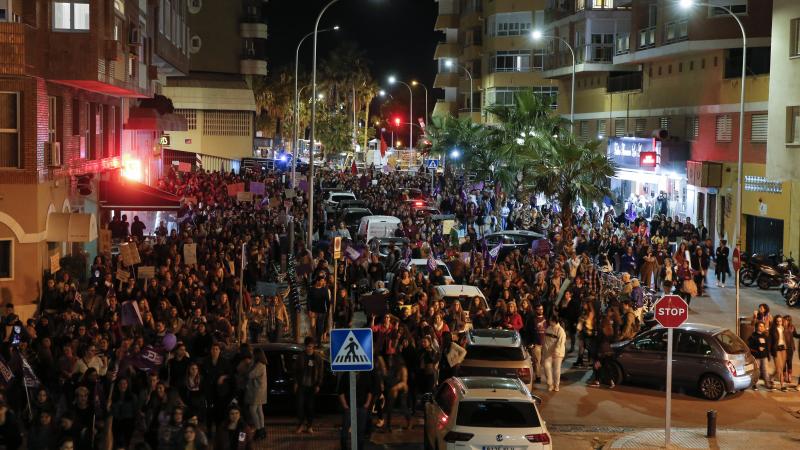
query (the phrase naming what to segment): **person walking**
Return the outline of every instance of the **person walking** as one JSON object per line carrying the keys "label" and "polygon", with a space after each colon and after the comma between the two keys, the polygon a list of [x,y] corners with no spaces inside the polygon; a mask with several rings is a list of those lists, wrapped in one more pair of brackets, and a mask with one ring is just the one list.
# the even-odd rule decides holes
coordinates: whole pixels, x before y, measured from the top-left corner
{"label": "person walking", "polygon": [[717,287],[725,288],[726,276],[731,274],[728,259],[730,251],[727,245],[727,241],[721,239],[720,246],[716,248],[714,261],[715,263],[715,273],[717,281],[716,282]]}
{"label": "person walking", "polygon": [[309,434],[314,434],[313,423],[315,412],[315,399],[316,395],[319,391],[323,377],[323,361],[321,357],[315,350],[315,342],[313,337],[309,336],[304,339],[304,352],[299,355],[296,361],[295,372],[295,383],[294,390],[296,395],[298,422],[298,426],[295,432],[299,434],[303,432],[303,428],[306,427]]}
{"label": "person walking", "polygon": [[350,434],[350,407],[356,407],[357,445],[357,450],[363,450],[366,439],[366,432],[368,417],[368,411],[372,403],[373,397],[373,388],[370,373],[357,372],[356,377],[356,405],[350,405],[350,376],[347,374],[340,375],[337,391],[339,403],[342,410],[342,426],[340,430],[340,444],[342,449],[351,448],[347,444]]}
{"label": "person walking", "polygon": [[788,380],[785,379],[784,372],[786,363],[787,349],[792,344],[792,337],[788,334],[784,324],[782,315],[775,315],[770,332],[770,351],[775,367],[775,372],[777,376],[781,391],[786,391],[787,387],[783,384]]}
{"label": "person walking", "polygon": [[[758,323],[755,331],[748,340],[748,346],[758,365],[759,374],[759,378],[762,379],[767,390],[773,390],[771,377],[768,365],[770,353],[770,336],[767,332],[766,327],[764,323]],[[758,390],[758,380],[752,386],[752,390]]]}
{"label": "person walking", "polygon": [[548,321],[548,326],[545,331],[545,336],[542,348],[543,363],[548,390],[558,392],[560,384],[561,365],[565,356],[566,344],[566,334],[563,328],[562,328],[556,315],[551,315]]}
{"label": "person walking", "polygon": [[245,397],[244,402],[247,406],[251,421],[255,430],[254,438],[258,440],[266,438],[266,433],[264,419],[264,406],[267,402],[267,367],[268,363],[265,355],[262,349],[256,349],[254,352],[254,357],[252,365],[247,375],[247,383],[245,389]]}

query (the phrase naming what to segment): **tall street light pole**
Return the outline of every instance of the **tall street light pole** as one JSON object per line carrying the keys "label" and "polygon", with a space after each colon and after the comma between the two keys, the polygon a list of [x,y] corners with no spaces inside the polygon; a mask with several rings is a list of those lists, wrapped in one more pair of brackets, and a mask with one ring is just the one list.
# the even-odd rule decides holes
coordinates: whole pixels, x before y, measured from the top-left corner
{"label": "tall street light pole", "polygon": [[413,93],[412,89],[410,85],[404,82],[399,80],[395,76],[390,76],[388,80],[390,84],[398,83],[404,85],[408,89],[410,98],[409,123],[409,138],[408,147],[409,149],[413,148]]}
{"label": "tall street light pole", "polygon": [[571,84],[570,107],[570,132],[574,134],[574,112],[575,92],[576,70],[576,55],[574,49],[567,40],[559,36],[545,36],[538,30],[531,33],[532,38],[537,41],[543,39],[558,40],[565,44],[570,51],[572,58],[572,75]]}
{"label": "tall street light pole", "polygon": [[423,87],[425,94],[425,121],[427,127],[429,120],[428,98],[428,90],[426,86],[424,84],[415,80],[411,82],[412,87],[413,86],[417,86],[418,85]]}
{"label": "tall street light pole", "polygon": [[[708,3],[696,2],[692,0],[680,0],[680,6],[685,9],[688,9],[695,5],[699,6],[712,7],[723,10],[735,20],[739,27],[742,35],[742,57],[740,101],[739,110],[739,127],[738,144],[737,177],[736,216],[734,226],[734,230],[733,241],[736,249],[740,249],[740,229],[742,209],[743,165],[743,137],[745,108],[746,63],[747,38],[745,29],[740,19],[732,10],[725,6],[713,5]],[[735,328],[738,336],[739,332],[740,296],[740,283],[739,270],[735,270],[735,287],[736,309]]]}
{"label": "tall street light pole", "polygon": [[308,186],[308,231],[307,229],[308,238],[307,247],[310,252],[312,248],[314,226],[314,175],[315,169],[314,162],[314,158],[316,123],[316,111],[317,95],[316,91],[317,69],[317,54],[319,27],[320,22],[325,12],[340,0],[332,0],[324,6],[318,15],[315,24],[313,35],[312,79],[312,102],[310,132],[309,167]]}
{"label": "tall street light pole", "polygon": [[[299,55],[302,44],[306,39],[314,34],[314,32],[308,32],[299,42],[296,49],[294,84],[294,119],[293,142],[293,153],[290,178],[292,187],[296,188],[296,162],[298,155],[299,139],[299,98],[298,85],[299,77],[298,73],[299,63]],[[339,30],[339,26],[334,26],[334,27],[318,31],[321,32]]]}
{"label": "tall street light pole", "polygon": [[473,99],[474,95],[473,82],[473,78],[471,72],[465,67],[456,63],[451,60],[446,60],[445,65],[447,67],[455,67],[464,70],[468,76],[470,83],[470,92],[469,103],[470,115],[473,111]]}

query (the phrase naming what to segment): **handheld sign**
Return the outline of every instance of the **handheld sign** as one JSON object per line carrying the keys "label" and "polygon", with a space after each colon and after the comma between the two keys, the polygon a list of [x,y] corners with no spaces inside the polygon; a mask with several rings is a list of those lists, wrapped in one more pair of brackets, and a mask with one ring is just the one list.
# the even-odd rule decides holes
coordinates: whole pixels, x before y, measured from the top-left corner
{"label": "handheld sign", "polygon": [[665,447],[670,449],[671,431],[671,406],[673,343],[673,329],[681,326],[688,318],[689,305],[680,296],[674,295],[665,295],[654,304],[654,317],[657,322],[667,329],[667,341],[666,396],[665,431]]}

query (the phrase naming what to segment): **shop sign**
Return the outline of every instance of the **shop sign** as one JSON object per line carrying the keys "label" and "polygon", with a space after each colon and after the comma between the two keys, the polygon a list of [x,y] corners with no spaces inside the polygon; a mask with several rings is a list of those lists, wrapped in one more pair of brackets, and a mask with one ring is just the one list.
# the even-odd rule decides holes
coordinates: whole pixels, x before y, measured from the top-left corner
{"label": "shop sign", "polygon": [[621,138],[609,138],[607,155],[618,167],[622,168],[639,170],[654,171],[660,163],[661,151],[661,145],[660,141],[650,138],[637,138],[623,137]]}
{"label": "shop sign", "polygon": [[171,144],[171,140],[170,135],[166,134],[164,134],[160,136],[159,143],[161,146],[170,146]]}

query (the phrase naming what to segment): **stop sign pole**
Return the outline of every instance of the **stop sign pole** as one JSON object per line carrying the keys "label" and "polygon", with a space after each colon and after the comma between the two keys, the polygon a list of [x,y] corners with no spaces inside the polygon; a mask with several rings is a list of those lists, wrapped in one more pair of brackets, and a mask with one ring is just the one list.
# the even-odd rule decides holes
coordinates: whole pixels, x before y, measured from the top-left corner
{"label": "stop sign pole", "polygon": [[655,320],[665,328],[667,329],[667,356],[666,379],[665,444],[666,449],[670,447],[671,435],[671,401],[672,379],[673,329],[683,324],[688,318],[688,305],[680,296],[674,295],[665,295],[656,302],[654,306],[655,312]]}

